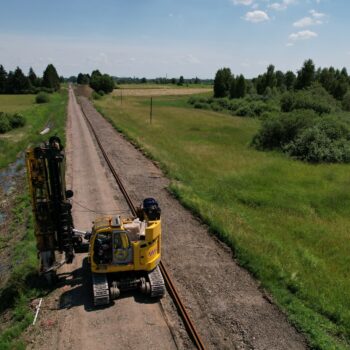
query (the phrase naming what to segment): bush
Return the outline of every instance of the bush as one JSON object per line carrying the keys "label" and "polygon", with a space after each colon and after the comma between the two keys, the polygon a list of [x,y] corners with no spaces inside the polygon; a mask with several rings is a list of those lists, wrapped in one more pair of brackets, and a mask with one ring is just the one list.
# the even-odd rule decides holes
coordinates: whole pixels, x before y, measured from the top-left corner
{"label": "bush", "polygon": [[22,127],[26,124],[26,119],[21,114],[17,113],[16,114],[9,116],[9,122],[12,129]]}
{"label": "bush", "polygon": [[313,110],[320,115],[325,114],[329,114],[333,110],[337,110],[337,103],[333,97],[321,86],[317,84],[315,84],[308,89],[295,92],[289,92],[284,94],[281,99],[281,110],[284,112],[290,112],[294,110],[301,109],[309,109]]}
{"label": "bush", "polygon": [[48,103],[50,99],[49,95],[48,94],[44,92],[41,92],[37,94],[36,99],[36,103],[40,104],[43,103]]}
{"label": "bush", "polygon": [[95,100],[97,100],[101,99],[102,96],[98,93],[94,91],[92,93],[92,98]]}
{"label": "bush", "polygon": [[188,103],[192,105],[194,105],[194,103],[195,103],[197,99],[195,97],[191,96],[188,100]]}
{"label": "bush", "polygon": [[265,150],[280,149],[295,139],[300,132],[308,127],[312,126],[315,121],[318,117],[314,111],[306,110],[299,110],[289,113],[283,113],[278,116],[265,119],[258,133],[254,137],[252,143],[257,149]]}
{"label": "bush", "polygon": [[350,111],[350,91],[348,92],[347,92],[343,98],[342,102],[342,106],[343,110],[348,111]]}
{"label": "bush", "polygon": [[247,116],[251,117],[255,115],[254,114],[249,104],[243,104],[242,106],[237,109],[235,113],[237,116],[241,116],[243,117]]}
{"label": "bush", "polygon": [[18,128],[24,126],[26,122],[25,118],[21,115],[17,113],[13,115],[5,114],[7,113],[0,112],[0,134],[6,133],[7,132],[13,129]]}
{"label": "bush", "polygon": [[328,125],[332,130],[332,134],[329,133],[325,127],[326,124],[322,125],[322,123],[311,127],[305,130],[298,136],[294,142],[292,142],[285,147],[285,151],[292,156],[302,160],[315,163],[326,162],[330,162],[334,163],[341,162],[350,162],[350,142],[348,138],[350,135],[350,129],[344,134],[343,126],[338,124],[334,120]]}
{"label": "bush", "polygon": [[207,103],[200,102],[196,102],[194,105],[194,108],[199,109],[210,109],[210,105]]}
{"label": "bush", "polygon": [[8,116],[8,115],[2,112],[0,112],[0,133],[2,134],[7,132],[11,130],[12,129],[10,123]]}
{"label": "bush", "polygon": [[263,121],[261,129],[253,139],[252,143],[257,149],[266,150],[270,150],[275,149],[280,150],[295,158],[306,161],[315,163],[324,162],[350,162],[350,123],[345,119],[343,120],[339,117],[331,116],[320,118],[314,111],[308,110],[299,110],[289,113],[285,113],[277,117],[268,118]]}

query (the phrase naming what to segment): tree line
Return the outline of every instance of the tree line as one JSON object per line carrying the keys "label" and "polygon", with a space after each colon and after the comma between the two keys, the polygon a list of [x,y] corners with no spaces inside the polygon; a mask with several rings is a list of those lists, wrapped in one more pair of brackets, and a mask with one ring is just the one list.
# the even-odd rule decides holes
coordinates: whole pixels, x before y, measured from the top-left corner
{"label": "tree line", "polygon": [[59,78],[56,68],[51,64],[49,64],[44,71],[42,77],[37,76],[33,69],[34,68],[30,68],[27,75],[24,74],[21,68],[17,67],[14,71],[6,71],[3,65],[0,65],[0,94],[19,94],[36,93],[40,91],[52,92],[60,89],[60,84],[63,78]]}
{"label": "tree line", "polygon": [[[213,79],[201,79],[197,77],[191,78],[184,78],[182,75],[178,78],[174,78],[176,77],[170,78],[160,77],[148,79],[144,77],[141,78],[137,77],[123,77],[111,76],[116,84],[144,84],[148,83],[165,85],[168,84],[176,85],[197,84],[209,84],[207,85],[213,84]],[[81,84],[89,84],[91,76],[88,74],[79,73],[78,76],[72,76],[67,79],[68,83],[69,82]]]}
{"label": "tree line", "polygon": [[239,98],[244,97],[247,93],[251,94],[256,93],[260,95],[269,95],[275,92],[281,92],[301,90],[309,88],[312,84],[317,82],[321,84],[325,90],[333,96],[336,100],[342,101],[349,90],[350,79],[345,67],[340,70],[333,67],[316,69],[314,62],[310,59],[305,61],[301,69],[297,71],[297,74],[291,71],[283,72],[279,70],[275,71],[274,65],[269,65],[266,72],[253,79],[245,79],[243,75],[235,76],[232,74],[230,68],[223,68],[218,70],[215,76],[214,83],[214,97],[222,97]]}

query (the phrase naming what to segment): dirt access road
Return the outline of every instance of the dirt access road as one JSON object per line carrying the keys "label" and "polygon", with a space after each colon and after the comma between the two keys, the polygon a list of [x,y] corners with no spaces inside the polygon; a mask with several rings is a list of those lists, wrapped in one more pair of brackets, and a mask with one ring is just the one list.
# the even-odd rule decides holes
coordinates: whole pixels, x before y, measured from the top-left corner
{"label": "dirt access road", "polygon": [[[81,97],[82,107],[95,128],[111,160],[134,203],[140,203],[144,197],[152,196],[158,200],[162,209],[163,243],[163,261],[168,268],[198,330],[208,349],[306,349],[306,342],[302,335],[298,334],[250,275],[236,264],[230,250],[208,233],[207,229],[172,197],[167,190],[169,182],[157,167],[130,144],[97,112],[86,98]],[[161,303],[149,304],[132,295],[118,300],[113,306],[97,310],[92,307],[89,277],[86,271],[85,256],[80,254],[72,266],[66,266],[67,280],[55,293],[45,300],[45,308],[40,318],[42,327],[40,331],[36,329],[32,337],[33,349],[71,349],[75,348],[98,349],[144,349],[152,347],[156,349],[188,348],[192,347],[177,316],[169,296],[162,299]],[[87,230],[96,214],[87,209],[101,212],[126,211],[125,206],[95,146],[72,92],[70,90],[68,136],[68,150],[69,170],[68,179],[75,193],[73,207],[75,227]]]}
{"label": "dirt access road", "polygon": [[[97,309],[93,307],[89,272],[86,262],[86,254],[77,254],[73,264],[64,266],[59,272],[61,278],[60,287],[50,296],[44,299],[43,309],[33,335],[31,336],[29,348],[36,349],[139,349],[176,349],[172,335],[164,317],[161,304],[149,302],[140,296],[136,299],[132,296],[119,299],[117,303],[109,307]],[[67,187],[74,190],[73,205],[73,214],[75,227],[85,231],[91,229],[91,223],[98,214],[129,213],[128,209],[101,162],[94,143],[73,92],[71,89],[69,95],[66,156],[67,160]]]}

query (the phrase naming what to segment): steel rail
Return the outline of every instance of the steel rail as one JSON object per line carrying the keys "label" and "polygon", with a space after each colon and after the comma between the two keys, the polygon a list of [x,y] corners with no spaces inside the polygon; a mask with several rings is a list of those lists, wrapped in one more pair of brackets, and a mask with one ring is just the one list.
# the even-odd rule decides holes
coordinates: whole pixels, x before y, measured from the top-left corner
{"label": "steel rail", "polygon": [[[159,263],[160,269],[165,281],[166,286],[169,293],[172,298],[187,331],[191,339],[196,347],[201,350],[205,349],[204,343],[202,341],[197,331],[195,326],[188,313],[170,276],[165,266],[162,261]],[[104,158],[124,197],[133,215],[136,217],[137,215],[136,207],[135,207],[124,186],[120,178],[114,168],[106,152],[103,147],[101,142],[91,122],[87,116],[84,110],[83,106],[81,106],[81,110],[84,117],[90,129],[93,134],[98,145]]]}

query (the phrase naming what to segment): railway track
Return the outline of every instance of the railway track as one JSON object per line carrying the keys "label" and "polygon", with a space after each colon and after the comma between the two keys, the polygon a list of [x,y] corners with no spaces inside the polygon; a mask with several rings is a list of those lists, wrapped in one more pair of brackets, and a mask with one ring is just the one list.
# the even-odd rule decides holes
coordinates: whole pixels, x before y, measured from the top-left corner
{"label": "railway track", "polygon": [[[165,281],[166,287],[170,296],[171,296],[180,316],[189,335],[195,346],[199,349],[205,349],[204,343],[202,341],[199,335],[193,322],[190,317],[172,280],[170,275],[167,270],[166,267],[161,260],[159,266]],[[92,133],[107,164],[116,182],[126,201],[131,212],[135,216],[137,216],[136,209],[121,180],[113,166],[98,136],[92,124],[86,114],[83,108],[81,106],[82,113]]]}

